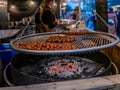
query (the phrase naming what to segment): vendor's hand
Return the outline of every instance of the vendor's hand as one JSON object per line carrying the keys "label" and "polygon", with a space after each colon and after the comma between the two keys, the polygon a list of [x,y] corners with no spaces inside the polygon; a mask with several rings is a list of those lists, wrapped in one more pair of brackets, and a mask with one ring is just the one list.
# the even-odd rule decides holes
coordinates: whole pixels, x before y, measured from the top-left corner
{"label": "vendor's hand", "polygon": [[57,23],[59,26],[62,22],[60,19],[57,19]]}
{"label": "vendor's hand", "polygon": [[55,32],[56,32],[56,31],[55,27],[52,31]]}

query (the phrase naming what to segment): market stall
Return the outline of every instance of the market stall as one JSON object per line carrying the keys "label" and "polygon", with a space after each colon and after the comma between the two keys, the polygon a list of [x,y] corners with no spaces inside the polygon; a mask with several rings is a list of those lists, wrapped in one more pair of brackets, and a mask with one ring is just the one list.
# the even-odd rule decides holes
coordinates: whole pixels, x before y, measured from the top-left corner
{"label": "market stall", "polygon": [[[119,71],[120,64],[119,59],[120,59],[119,55],[120,47],[119,42],[119,38],[116,36],[108,33],[88,30],[82,21],[74,22],[74,20],[63,20],[63,26],[64,26],[69,30],[64,30],[64,28],[60,29],[60,27],[55,28],[59,31],[56,32],[38,33],[23,36],[23,34],[26,30],[27,27],[29,27],[29,22],[22,31],[20,35],[15,39],[10,41],[10,46],[19,53],[12,58],[9,64],[5,67],[4,72],[4,77],[6,85],[10,86],[12,87],[1,88],[1,90],[12,90],[14,89],[19,90],[23,89],[28,90],[98,90],[116,88],[120,87],[120,78]],[[7,75],[7,70],[10,66],[11,68],[11,74],[12,76],[10,80]]]}

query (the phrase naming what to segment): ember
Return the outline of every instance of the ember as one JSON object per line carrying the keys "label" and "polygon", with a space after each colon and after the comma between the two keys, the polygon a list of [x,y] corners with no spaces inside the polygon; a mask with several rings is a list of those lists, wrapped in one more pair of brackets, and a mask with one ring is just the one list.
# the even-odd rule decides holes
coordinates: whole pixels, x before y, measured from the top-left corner
{"label": "ember", "polygon": [[[40,58],[38,57],[30,58],[30,60],[25,60],[27,61],[25,65],[19,69],[20,71],[30,75],[35,76],[40,78],[49,79],[56,80],[54,81],[60,80],[80,78],[86,78],[91,77],[94,73],[95,75],[95,71],[99,69],[101,66],[102,65],[86,58],[83,58],[75,56],[54,56],[56,57],[49,56],[51,57]],[[33,65],[31,63],[32,61]]]}
{"label": "ember", "polygon": [[80,67],[77,61],[73,61],[63,60],[64,61],[59,60],[55,62],[51,62],[50,61],[49,66],[45,67],[48,74],[50,74],[52,76],[57,75],[59,77],[67,77],[71,76],[75,74],[80,74],[83,70],[84,69]]}

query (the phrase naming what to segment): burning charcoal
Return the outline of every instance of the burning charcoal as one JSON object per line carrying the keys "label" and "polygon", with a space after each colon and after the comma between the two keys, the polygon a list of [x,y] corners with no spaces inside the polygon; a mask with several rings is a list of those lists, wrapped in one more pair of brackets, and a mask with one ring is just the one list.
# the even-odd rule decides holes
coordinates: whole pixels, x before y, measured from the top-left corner
{"label": "burning charcoal", "polygon": [[74,63],[74,61],[70,60],[71,63]]}
{"label": "burning charcoal", "polygon": [[85,66],[83,64],[79,64],[80,68],[81,67]]}
{"label": "burning charcoal", "polygon": [[84,71],[88,72],[89,68],[86,67],[85,69],[84,67]]}
{"label": "burning charcoal", "polygon": [[62,60],[61,63],[62,63],[66,62]]}
{"label": "burning charcoal", "polygon": [[74,71],[73,72],[74,74],[78,74]]}
{"label": "burning charcoal", "polygon": [[61,66],[66,66],[67,64],[62,63]]}
{"label": "burning charcoal", "polygon": [[69,68],[72,68],[72,66],[69,66]]}
{"label": "burning charcoal", "polygon": [[65,80],[79,78],[84,78],[91,77],[92,73],[101,65],[91,60],[85,59],[87,58],[83,58],[76,56],[70,56],[64,55],[66,56],[47,56],[49,57],[40,58],[40,56],[36,56],[34,60],[33,58],[35,57],[33,57],[29,59],[28,59],[26,63],[20,67],[19,71],[22,72],[26,73],[26,74],[34,76],[42,79],[46,79],[47,81],[47,78],[49,83],[50,79],[52,81],[61,80]]}

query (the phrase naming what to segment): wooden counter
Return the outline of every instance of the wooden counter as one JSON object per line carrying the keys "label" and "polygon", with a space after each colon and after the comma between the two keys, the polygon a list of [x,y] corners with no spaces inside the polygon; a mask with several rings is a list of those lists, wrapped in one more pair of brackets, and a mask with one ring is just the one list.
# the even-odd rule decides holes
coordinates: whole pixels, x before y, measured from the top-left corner
{"label": "wooden counter", "polygon": [[115,46],[104,50],[102,50],[102,52],[110,57],[113,62],[117,65],[119,71],[120,73],[120,43]]}
{"label": "wooden counter", "polygon": [[[77,80],[71,81],[57,82],[45,84],[33,85],[26,86],[12,87],[4,88],[0,88],[0,90],[99,90],[109,88],[109,89],[115,87],[113,88],[120,87],[120,75],[113,75],[115,76],[100,77],[87,79]],[[120,89],[116,89],[119,90],[120,90]]]}
{"label": "wooden counter", "polygon": [[[91,78],[87,79],[75,80],[70,81],[58,82],[43,84],[34,85],[24,86],[14,87],[0,88],[0,90],[104,90],[102,89],[107,90],[105,89],[110,90],[120,90],[120,74],[116,75],[114,75],[102,77]],[[117,45],[111,48],[103,50],[101,51],[103,52],[111,58],[112,60],[117,66],[120,72],[120,44]],[[113,89],[114,87],[116,89]],[[112,89],[110,89],[111,87]]]}

